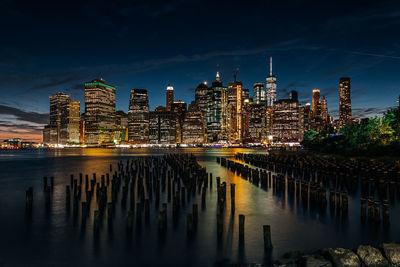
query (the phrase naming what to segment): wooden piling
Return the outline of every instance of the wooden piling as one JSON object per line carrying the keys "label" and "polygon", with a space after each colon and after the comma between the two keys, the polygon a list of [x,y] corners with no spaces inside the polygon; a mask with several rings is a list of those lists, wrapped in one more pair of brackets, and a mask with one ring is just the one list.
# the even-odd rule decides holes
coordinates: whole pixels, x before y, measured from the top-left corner
{"label": "wooden piling", "polygon": [[271,232],[270,225],[263,225],[263,232],[264,242],[264,246],[265,250],[269,250],[273,248],[271,240]]}
{"label": "wooden piling", "polygon": [[390,224],[390,207],[388,203],[384,203],[383,206],[383,223],[385,227],[388,227]]}
{"label": "wooden piling", "polygon": [[47,188],[47,178],[45,175],[43,178],[43,189],[46,190]]}
{"label": "wooden piling", "polygon": [[94,213],[94,219],[93,228],[95,233],[98,233],[100,228],[100,222],[101,218],[100,216],[100,212],[99,210],[95,210]]}
{"label": "wooden piling", "polygon": [[50,205],[51,198],[50,197],[50,189],[51,188],[47,187],[45,189],[45,198],[46,206],[49,207]]}
{"label": "wooden piling", "polygon": [[31,187],[29,187],[27,191],[26,189],[26,207],[28,211],[31,211],[33,206],[33,188]]}
{"label": "wooden piling", "polygon": [[145,202],[145,220],[148,221],[149,221],[150,215],[150,204],[149,199],[146,199]]}
{"label": "wooden piling", "polygon": [[111,221],[113,216],[113,204],[112,202],[108,202],[107,205],[107,215],[108,221]]}
{"label": "wooden piling", "polygon": [[70,186],[68,185],[66,185],[66,203],[69,204],[70,204]]}
{"label": "wooden piling", "polygon": [[360,212],[362,220],[364,220],[366,217],[366,203],[367,203],[365,198],[361,198],[360,200],[361,204],[361,212]]}
{"label": "wooden piling", "polygon": [[235,184],[231,183],[231,211],[233,212],[235,209]]}
{"label": "wooden piling", "polygon": [[86,221],[87,213],[87,204],[86,202],[82,202],[81,205],[81,212],[82,222],[85,222]]}
{"label": "wooden piling", "polygon": [[198,204],[193,204],[192,209],[193,224],[196,226],[198,222]]}
{"label": "wooden piling", "polygon": [[379,201],[375,201],[374,205],[375,207],[375,213],[374,211],[375,219],[375,223],[380,224],[381,218],[380,206],[380,202]]}
{"label": "wooden piling", "polygon": [[193,230],[193,218],[192,214],[188,213],[190,214],[187,214],[187,234],[190,235],[192,234]]}
{"label": "wooden piling", "polygon": [[239,242],[242,243],[243,243],[244,239],[245,220],[245,216],[243,214],[239,214]]}
{"label": "wooden piling", "polygon": [[128,211],[126,217],[126,228],[128,232],[131,232],[132,231],[133,221],[133,213],[132,211]]}

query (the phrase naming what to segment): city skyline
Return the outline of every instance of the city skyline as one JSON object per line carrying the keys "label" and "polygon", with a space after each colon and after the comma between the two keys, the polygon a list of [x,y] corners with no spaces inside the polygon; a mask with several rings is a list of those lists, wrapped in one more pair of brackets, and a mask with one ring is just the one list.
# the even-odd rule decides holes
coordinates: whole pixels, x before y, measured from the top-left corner
{"label": "city skyline", "polygon": [[[291,99],[293,98],[292,94],[295,93],[296,94],[295,98],[300,103],[298,104],[306,106],[310,104],[312,113],[311,118],[316,116],[317,109],[319,109],[318,113],[321,114],[321,107],[318,106],[314,109],[316,102],[314,101],[323,101],[320,103],[325,103],[324,108],[326,108],[333,105],[327,105],[327,94],[323,94],[320,89],[316,88],[311,90],[312,94],[310,99],[298,99],[298,90],[291,90],[288,92],[285,91],[284,97],[277,97],[275,101],[271,101],[274,103],[280,100]],[[168,102],[174,104],[185,103],[185,105],[189,105],[191,101],[193,102],[196,98],[196,93],[194,92],[192,93],[192,97],[188,96],[187,95],[187,99],[191,99],[188,102],[181,100],[181,98],[175,94],[175,90],[172,84],[168,84],[164,89],[165,97],[160,96],[158,97],[164,100],[164,102],[157,106],[151,105],[151,99],[148,99],[148,111],[157,111],[157,108],[163,107],[166,108],[166,111],[174,111],[170,108],[168,108]],[[270,101],[268,101],[268,80],[271,76],[276,79],[272,81],[276,83],[280,82],[278,81],[272,73],[272,56],[269,59],[269,73],[266,78],[265,82],[256,82],[253,84],[253,88],[243,88],[241,80],[240,82],[242,90],[247,90],[247,92],[252,92],[249,96],[254,104],[260,104],[260,99],[257,103],[257,99],[256,91],[261,90],[258,88],[261,84],[265,85],[262,88],[264,94],[263,101],[269,105]],[[128,106],[127,110],[115,108],[115,112],[124,111],[129,117],[131,107],[132,93],[135,91],[145,91],[146,97],[150,98],[149,93],[147,89],[140,89],[136,88],[130,90],[130,101],[128,98]],[[72,101],[75,101],[80,108],[81,114],[85,114],[85,101],[81,103],[72,99],[74,96],[71,94],[64,94],[64,92],[58,92],[54,94],[49,96],[50,99],[60,94],[65,96],[70,97]],[[340,107],[339,103],[339,108],[337,112],[334,108],[332,113],[332,110],[328,108],[329,112],[325,114],[325,117],[329,115],[335,120],[340,121],[339,114],[338,114]],[[367,114],[365,116],[361,116],[354,114],[354,111],[352,112],[350,107],[350,118],[356,119],[360,119],[366,117],[372,117]],[[351,77],[340,77],[339,80],[338,90],[338,94],[337,98],[340,100],[340,96],[342,81],[344,79],[348,79]],[[98,80],[94,79],[93,81],[89,82],[84,82],[82,86],[92,85],[93,82],[98,81],[108,84],[102,77]],[[110,89],[110,90],[115,96],[119,89],[115,86],[107,85]],[[230,82],[228,81],[226,85],[224,85],[225,90],[229,90],[228,86],[229,87],[234,86],[233,84],[237,82]],[[219,71],[216,72],[217,79],[216,81],[224,84],[224,82],[221,78]],[[233,79],[237,79],[238,68],[233,74]],[[13,138],[20,138],[20,136],[13,135],[4,139]],[[30,141],[42,141],[40,137],[37,139],[27,139]],[[276,90],[276,95],[283,95],[283,93],[279,94],[279,86]],[[111,100],[111,102],[114,101],[117,108],[118,105],[118,100]],[[208,81],[204,81],[199,85],[203,84],[208,85],[209,83]],[[314,99],[316,91],[317,93],[317,100]],[[51,123],[51,113],[46,115],[50,116],[50,125]],[[333,99],[335,95],[332,95],[329,99]],[[351,91],[350,99],[353,94]],[[239,107],[236,109],[241,110],[241,108]],[[242,122],[238,123],[238,124],[242,125]],[[45,129],[48,126],[44,125]],[[171,93],[172,93],[172,98],[170,97]],[[157,100],[156,103],[160,103]],[[50,106],[49,106],[51,111],[51,104]],[[146,143],[144,142],[138,142],[141,143]],[[83,106],[79,106],[82,104]]]}
{"label": "city skyline", "polygon": [[[45,97],[59,91],[69,94],[82,105],[84,98],[82,82],[101,77],[117,87],[116,95],[117,109],[127,111],[131,88],[148,89],[151,109],[164,104],[165,98],[158,97],[169,83],[174,86],[176,98],[190,103],[197,84],[205,80],[212,83],[216,71],[220,72],[222,81],[226,84],[233,80],[233,72],[239,67],[238,80],[243,81],[243,87],[252,91],[254,82],[264,82],[269,72],[269,56],[274,58],[274,74],[277,78],[277,99],[286,98],[291,90],[298,90],[300,103],[310,102],[313,89],[318,88],[327,99],[330,114],[337,118],[339,107],[337,78],[348,76],[352,78],[353,118],[378,115],[389,107],[396,105],[400,80],[396,72],[400,63],[398,52],[399,43],[394,34],[400,21],[400,17],[396,11],[396,1],[387,1],[383,4],[372,1],[365,1],[362,6],[344,1],[326,4],[313,1],[301,3],[292,3],[290,8],[282,3],[259,1],[251,5],[233,4],[229,2],[196,1],[189,3],[185,1],[174,1],[145,3],[121,1],[112,5],[104,1],[79,3],[71,2],[54,5],[43,3],[16,3],[12,1],[4,3],[1,34],[8,36],[0,46],[0,85],[2,96],[0,103],[0,138],[19,137],[40,140],[42,127],[49,122],[48,116],[49,104]],[[216,15],[237,17],[241,19],[216,19]],[[27,23],[40,30],[33,33],[26,27]],[[102,37],[106,42],[93,42]]]}
{"label": "city skyline", "polygon": [[153,111],[150,109],[148,91],[144,89],[131,89],[128,113],[116,110],[116,87],[107,82],[102,78],[85,82],[85,113],[79,113],[79,104],[68,95],[59,92],[50,97],[50,123],[43,128],[43,143],[50,146],[79,145],[97,146],[122,145],[126,146],[151,144],[156,145],[208,145],[212,144],[225,145],[246,145],[257,144],[261,145],[287,143],[298,144],[309,131],[340,133],[340,127],[359,122],[352,117],[351,96],[351,77],[343,77],[339,78],[339,119],[334,120],[329,113],[327,98],[321,96],[319,89],[313,89],[312,104],[308,102],[304,106],[299,102],[298,91],[291,90],[288,98],[276,99],[276,77],[272,72],[272,58],[270,58],[270,71],[265,83],[255,83],[253,97],[249,93],[249,89],[243,88],[243,83],[237,80],[238,69],[234,74],[233,81],[224,86],[218,71],[213,82],[208,86],[207,82],[200,83],[196,88],[193,101],[189,105],[184,101],[175,99],[173,86],[169,83],[165,91],[165,105],[157,106]]}

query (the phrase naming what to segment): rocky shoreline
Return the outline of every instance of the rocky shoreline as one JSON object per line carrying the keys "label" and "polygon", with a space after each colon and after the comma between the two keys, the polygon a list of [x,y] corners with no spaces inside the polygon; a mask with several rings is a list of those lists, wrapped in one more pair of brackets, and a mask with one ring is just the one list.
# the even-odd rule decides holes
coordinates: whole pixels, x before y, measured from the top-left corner
{"label": "rocky shoreline", "polygon": [[273,263],[272,266],[281,267],[296,267],[294,266],[304,267],[360,267],[364,266],[369,267],[371,266],[380,267],[388,266],[393,267],[400,267],[400,243],[382,243],[379,247],[375,247],[368,245],[361,245],[354,249],[338,248],[325,248],[311,254],[304,254],[298,251],[286,252],[281,259]]}

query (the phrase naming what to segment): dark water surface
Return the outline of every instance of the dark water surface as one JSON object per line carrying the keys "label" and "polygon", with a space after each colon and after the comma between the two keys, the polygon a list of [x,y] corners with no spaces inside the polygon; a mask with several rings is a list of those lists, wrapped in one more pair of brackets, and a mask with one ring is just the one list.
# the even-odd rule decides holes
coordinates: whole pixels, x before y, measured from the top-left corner
{"label": "dark water surface", "polygon": [[[159,150],[149,149],[126,150],[122,149],[81,149],[6,151],[0,151],[0,262],[9,265],[25,264],[44,265],[102,265],[133,264],[137,266],[176,265],[210,266],[216,263],[266,263],[270,257],[264,252],[263,243],[262,226],[267,224],[271,225],[273,247],[272,257],[276,258],[290,250],[300,250],[304,252],[311,252],[324,247],[354,247],[360,244],[368,244],[377,245],[383,241],[400,240],[400,229],[399,202],[391,203],[391,227],[385,231],[382,225],[360,224],[360,189],[356,195],[349,195],[349,208],[347,216],[342,216],[328,210],[324,212],[314,210],[302,204],[300,200],[291,197],[274,195],[272,190],[266,191],[235,175],[217,164],[216,157],[233,157],[236,152],[249,153],[266,153],[259,149],[222,149],[200,148]],[[92,201],[91,214],[85,226],[81,226],[80,213],[75,220],[72,211],[67,211],[65,203],[65,185],[69,183],[70,173],[79,178],[79,173],[88,174],[97,173],[98,178],[109,171],[109,164],[112,163],[115,169],[119,160],[130,159],[134,156],[160,155],[171,152],[178,153],[193,153],[201,164],[215,177],[220,176],[222,181],[236,184],[236,209],[232,220],[229,202],[230,198],[228,192],[222,241],[217,243],[216,207],[217,196],[215,179],[212,190],[207,190],[206,207],[202,210],[200,195],[180,210],[179,220],[174,224],[172,220],[172,210],[170,202],[168,206],[168,228],[165,238],[161,239],[157,232],[157,222],[158,210],[152,201],[149,224],[143,224],[141,230],[128,235],[126,231],[126,209],[121,207],[119,195],[112,227],[106,227],[105,219],[98,238],[93,235],[93,213],[96,201]],[[192,204],[199,203],[199,220],[197,231],[193,237],[188,237],[186,231],[186,213],[191,212]],[[43,176],[55,176],[55,184],[52,194],[52,203],[49,209],[45,208],[43,188]],[[29,186],[33,186],[34,192],[33,214],[31,219],[27,218],[25,211],[25,191]],[[245,214],[245,246],[239,249],[238,239],[238,214]],[[161,194],[161,203],[167,202],[166,195]]]}

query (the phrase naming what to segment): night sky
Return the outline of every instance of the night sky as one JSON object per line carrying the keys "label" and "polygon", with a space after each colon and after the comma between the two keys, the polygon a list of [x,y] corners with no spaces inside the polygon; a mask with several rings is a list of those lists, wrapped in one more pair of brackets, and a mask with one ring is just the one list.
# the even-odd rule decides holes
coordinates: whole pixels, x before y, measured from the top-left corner
{"label": "night sky", "polygon": [[53,1],[49,3],[38,1],[22,1],[2,0],[0,4],[0,91],[0,139],[20,137],[41,142],[43,125],[48,123],[49,103],[48,96],[60,91],[70,94],[72,98],[81,101],[81,111],[84,111],[84,82],[103,76],[107,83],[117,86],[117,109],[128,111],[130,89],[143,88],[148,90],[151,110],[160,105],[165,105],[165,88],[170,83],[175,87],[175,100],[193,101],[195,86],[204,81],[212,82],[218,69],[225,85],[233,79],[233,69],[240,68],[238,78],[252,94],[253,82],[265,81],[268,71],[268,59],[272,55],[278,86],[278,98],[286,98],[290,90],[298,90],[301,103],[311,102],[312,89],[319,88],[328,101],[329,112],[335,119],[338,114],[338,85],[340,76],[350,76],[352,84],[352,104],[354,117],[377,116],[389,107],[397,105],[396,101],[400,92],[400,3],[396,1],[285,1],[172,1]]}

